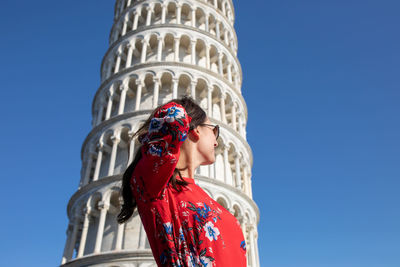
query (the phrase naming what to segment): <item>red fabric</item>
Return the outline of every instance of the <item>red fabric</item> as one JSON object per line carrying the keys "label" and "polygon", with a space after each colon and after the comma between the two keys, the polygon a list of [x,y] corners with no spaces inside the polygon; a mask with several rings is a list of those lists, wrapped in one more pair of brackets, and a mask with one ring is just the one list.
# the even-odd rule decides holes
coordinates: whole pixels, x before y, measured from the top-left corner
{"label": "red fabric", "polygon": [[187,136],[191,119],[181,105],[174,103],[168,103],[156,112],[149,128],[149,134],[141,140],[142,144],[142,157],[135,169],[131,179],[131,186],[138,210],[148,238],[153,254],[158,266],[171,266],[246,267],[246,246],[243,234],[239,223],[233,215],[208,195],[204,190],[194,183],[194,178],[184,178],[189,184],[180,192],[176,191],[169,182],[179,158],[180,146]]}

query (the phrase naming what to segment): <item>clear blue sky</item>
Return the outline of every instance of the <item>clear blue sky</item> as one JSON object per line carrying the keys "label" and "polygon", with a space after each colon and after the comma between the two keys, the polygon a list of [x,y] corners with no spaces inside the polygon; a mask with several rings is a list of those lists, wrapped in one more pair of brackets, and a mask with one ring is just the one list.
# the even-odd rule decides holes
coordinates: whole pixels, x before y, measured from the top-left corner
{"label": "clear blue sky", "polygon": [[[254,152],[253,183],[254,198],[260,209],[259,242],[261,267],[400,267],[400,120],[400,72],[399,1],[329,1],[235,0],[236,26],[239,43],[239,58],[243,69],[244,81],[242,90],[249,110],[248,140]],[[0,196],[2,207],[0,257],[2,266],[56,266],[61,262],[67,224],[66,208],[67,202],[78,186],[81,165],[80,150],[84,139],[90,130],[92,99],[100,83],[99,76],[100,62],[108,47],[108,36],[112,25],[114,0],[48,1],[2,1],[0,12],[1,41],[0,46],[0,71],[2,127],[0,133],[1,150],[0,158],[2,181]]]}

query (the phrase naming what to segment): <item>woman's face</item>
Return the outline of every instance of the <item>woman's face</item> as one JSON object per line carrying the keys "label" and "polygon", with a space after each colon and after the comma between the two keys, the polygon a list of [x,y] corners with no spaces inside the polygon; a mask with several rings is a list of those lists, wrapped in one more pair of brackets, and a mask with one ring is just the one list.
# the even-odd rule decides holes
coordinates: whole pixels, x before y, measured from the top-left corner
{"label": "woman's face", "polygon": [[[199,140],[197,144],[197,150],[199,154],[201,161],[201,165],[207,165],[211,164],[215,162],[215,149],[218,145],[215,134],[214,133],[213,128],[212,126],[208,126],[199,125],[197,128],[199,132]],[[207,118],[204,124],[212,124],[208,118]]]}

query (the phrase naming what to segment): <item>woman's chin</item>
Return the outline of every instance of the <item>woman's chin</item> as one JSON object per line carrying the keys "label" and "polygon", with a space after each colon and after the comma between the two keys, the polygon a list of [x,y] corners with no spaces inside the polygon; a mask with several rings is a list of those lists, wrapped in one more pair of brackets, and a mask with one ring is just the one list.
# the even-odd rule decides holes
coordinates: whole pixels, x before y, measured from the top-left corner
{"label": "woman's chin", "polygon": [[210,165],[214,163],[215,163],[215,158],[209,160],[204,164],[201,165]]}

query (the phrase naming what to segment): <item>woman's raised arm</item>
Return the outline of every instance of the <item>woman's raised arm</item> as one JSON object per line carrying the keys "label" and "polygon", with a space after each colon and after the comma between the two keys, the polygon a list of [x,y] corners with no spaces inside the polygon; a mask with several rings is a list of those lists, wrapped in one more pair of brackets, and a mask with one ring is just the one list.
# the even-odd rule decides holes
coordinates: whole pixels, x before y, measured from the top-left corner
{"label": "woman's raised arm", "polygon": [[142,156],[133,173],[134,183],[138,183],[141,192],[136,192],[142,195],[145,194],[147,198],[153,198],[158,197],[169,180],[173,173],[179,158],[181,144],[186,138],[188,134],[191,117],[187,115],[185,109],[180,105],[174,102],[171,102],[158,109],[151,120],[147,135],[141,140],[142,146],[141,150]]}

